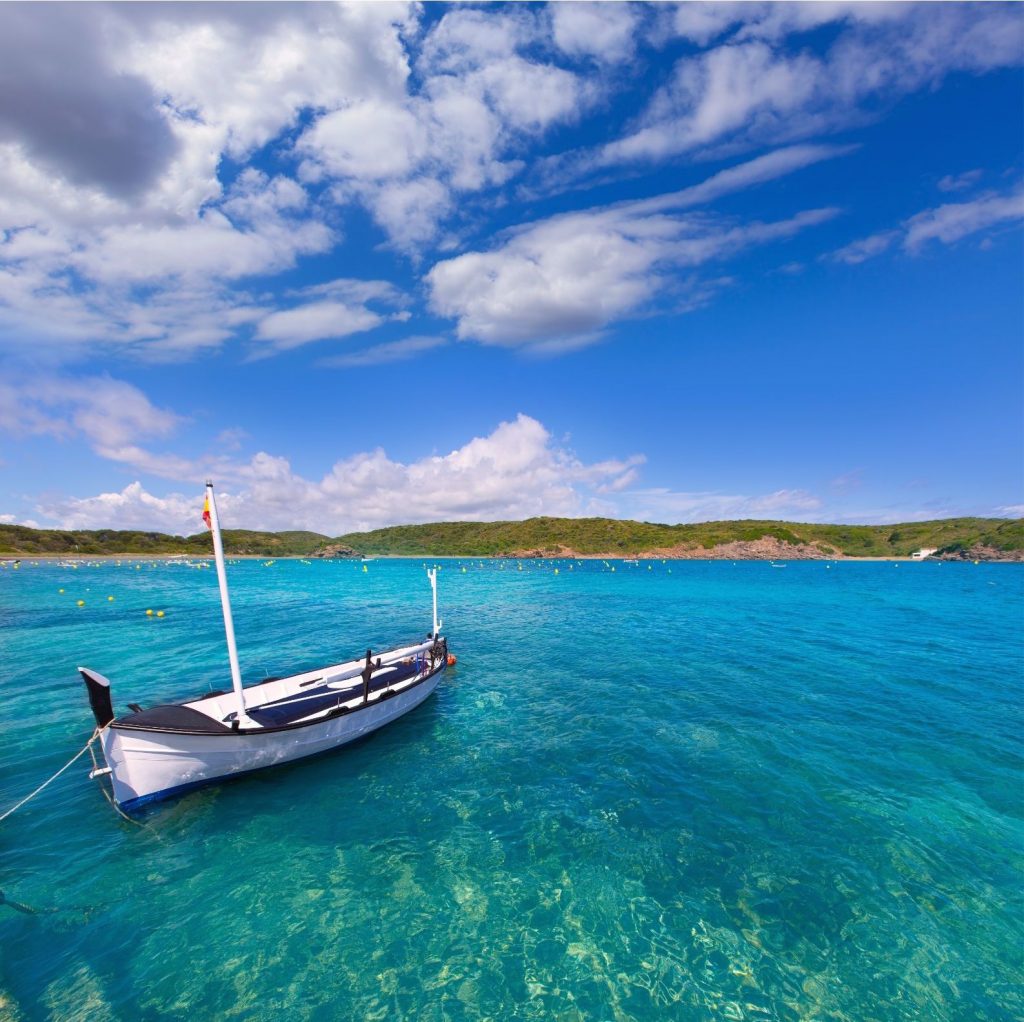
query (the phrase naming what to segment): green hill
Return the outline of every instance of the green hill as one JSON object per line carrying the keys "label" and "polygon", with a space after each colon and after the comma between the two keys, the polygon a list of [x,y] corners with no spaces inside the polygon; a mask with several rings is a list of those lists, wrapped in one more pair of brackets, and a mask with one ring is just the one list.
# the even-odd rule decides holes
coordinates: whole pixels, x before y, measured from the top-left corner
{"label": "green hill", "polygon": [[[161,555],[186,554],[197,556],[209,556],[213,553],[208,530],[186,538],[154,532],[111,530],[42,530],[13,525],[0,525],[0,553],[75,556],[114,554]],[[305,556],[328,541],[328,537],[312,532],[296,531],[276,533],[244,530],[224,530],[222,535],[226,553],[235,555],[250,554],[262,556]]]}
{"label": "green hill", "polygon": [[[883,526],[850,526],[750,520],[671,525],[600,518],[565,519],[541,517],[519,522],[451,522],[393,527],[331,538],[315,532],[297,531],[279,533],[228,529],[223,534],[226,553],[277,557],[314,555],[340,543],[367,554],[425,556],[510,556],[574,554],[623,556],[662,550],[661,556],[697,556],[727,544],[750,544],[767,539],[821,556],[906,556],[923,547],[934,547],[947,556],[1024,558],[1024,519],[961,518]],[[66,556],[113,554],[210,556],[211,548],[208,531],[183,538],[154,532],[106,530],[86,531],[39,530],[17,525],[0,525],[0,553],[7,555],[28,554]],[[737,546],[729,557],[758,556]],[[772,546],[777,556],[785,556],[784,548]]]}
{"label": "green hill", "polygon": [[659,549],[686,548],[708,550],[726,543],[749,543],[768,537],[794,545],[817,544],[824,554],[835,552],[848,556],[906,556],[925,546],[952,552],[982,546],[1004,554],[1024,550],[1024,520],[962,518],[884,526],[842,526],[754,520],[671,525],[599,518],[567,519],[541,517],[519,522],[455,522],[393,527],[338,537],[340,541],[369,554],[456,556],[498,556],[527,551],[554,554],[563,548],[585,555],[628,555]]}

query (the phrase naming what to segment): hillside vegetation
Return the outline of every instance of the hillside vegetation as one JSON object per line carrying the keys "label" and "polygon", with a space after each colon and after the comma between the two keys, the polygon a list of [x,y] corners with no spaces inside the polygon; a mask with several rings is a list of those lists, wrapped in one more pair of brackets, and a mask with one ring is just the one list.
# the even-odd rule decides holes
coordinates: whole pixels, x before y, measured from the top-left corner
{"label": "hillside vegetation", "polygon": [[953,552],[980,546],[1007,553],[1024,549],[1024,520],[964,518],[884,526],[842,526],[754,520],[668,525],[600,518],[569,519],[541,517],[519,522],[468,523],[456,522],[394,527],[343,536],[338,539],[368,554],[393,554],[449,556],[496,556],[534,552],[556,554],[561,548],[583,555],[630,555],[648,551],[686,548],[708,550],[723,544],[751,542],[768,537],[796,546],[815,544],[826,555],[831,552],[849,556],[906,556],[925,546]]}
{"label": "hillside vegetation", "polygon": [[[760,556],[745,552],[744,545],[769,540],[776,556],[785,556],[786,545],[820,556],[886,557],[907,555],[923,547],[937,547],[945,556],[1024,557],[1024,520],[962,518],[884,526],[842,526],[754,520],[668,525],[600,518],[570,519],[541,517],[519,522],[453,522],[393,527],[332,538],[311,531],[274,532],[224,530],[225,551],[230,555],[282,556],[333,556],[342,545],[365,554],[425,556],[554,556],[561,554],[624,556],[645,553],[660,556],[697,556],[732,543],[729,557]],[[116,554],[147,556],[181,554],[207,558],[212,552],[208,531],[185,537],[152,532],[107,530],[85,531],[42,530],[13,525],[0,525],[0,552],[6,556],[22,554],[73,556]]]}
{"label": "hillside vegetation", "polygon": [[[12,525],[0,525],[0,553],[75,556],[115,554],[156,555],[186,554],[198,557],[212,556],[210,533],[206,531],[187,537],[175,536],[154,532],[111,530],[42,530]],[[237,555],[282,556],[305,556],[329,541],[328,537],[314,532],[296,531],[275,533],[244,530],[223,530],[222,536],[226,553]]]}

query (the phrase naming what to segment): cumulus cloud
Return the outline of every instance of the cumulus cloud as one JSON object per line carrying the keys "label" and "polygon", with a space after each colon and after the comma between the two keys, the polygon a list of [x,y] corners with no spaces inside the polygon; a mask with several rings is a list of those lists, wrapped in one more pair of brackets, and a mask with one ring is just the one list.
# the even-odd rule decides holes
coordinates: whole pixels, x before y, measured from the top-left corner
{"label": "cumulus cloud", "polygon": [[[26,336],[45,342],[53,353],[111,345],[149,358],[182,358],[220,345],[269,312],[236,282],[287,271],[302,257],[325,252],[340,239],[304,187],[284,173],[266,174],[244,165],[254,150],[289,130],[308,109],[331,110],[365,97],[402,96],[409,71],[403,33],[415,28],[417,10],[404,5],[94,5],[84,13],[63,4],[44,11],[17,4],[5,10],[0,75],[16,78],[0,99],[0,343],[16,349]],[[228,187],[220,176],[224,156],[243,164]]]}
{"label": "cumulus cloud", "polygon": [[[425,33],[415,62],[416,84],[406,91],[375,95],[342,104],[316,118],[296,142],[303,179],[333,182],[332,193],[339,202],[354,200],[365,206],[396,248],[414,254],[438,237],[441,221],[457,208],[457,196],[502,184],[522,168],[519,152],[555,126],[575,121],[596,99],[598,90],[581,75],[542,56],[551,28],[541,12],[525,7],[496,10],[451,9]],[[620,15],[606,12],[600,22],[616,23]]]}
{"label": "cumulus cloud", "polygon": [[186,535],[196,532],[201,513],[202,501],[179,494],[158,497],[146,491],[140,482],[135,481],[120,491],[112,491],[85,498],[70,498],[48,502],[40,506],[40,512],[64,529],[96,529],[107,528],[161,531],[173,534]]}
{"label": "cumulus cloud", "polygon": [[158,358],[179,357],[219,345],[260,315],[258,303],[234,282],[291,268],[299,257],[327,250],[335,233],[318,220],[305,216],[306,194],[295,182],[249,170],[242,173],[228,192],[222,205],[172,223],[120,222],[85,229],[48,224],[14,228],[0,234],[0,345],[18,346],[26,334],[56,347],[115,347]]}
{"label": "cumulus cloud", "polygon": [[[577,515],[585,512],[589,494],[603,488],[612,490],[644,460],[641,456],[586,465],[569,450],[555,442],[543,424],[521,413],[515,420],[501,423],[490,435],[475,438],[448,454],[428,456],[409,463],[393,462],[381,448],[339,460],[319,481],[297,476],[287,459],[261,453],[235,469],[238,484],[217,495],[224,526],[275,529],[309,528],[329,535],[405,522],[517,519],[538,515]],[[132,527],[165,529],[179,534],[198,531],[200,497],[175,493],[159,498],[135,482],[117,492],[46,502],[39,511],[65,528]]]}
{"label": "cumulus cloud", "polygon": [[580,2],[552,4],[549,9],[552,22],[554,43],[569,56],[594,58],[602,62],[617,63],[628,60],[633,54],[635,46],[634,38],[639,22],[638,14],[632,6],[626,3],[612,4]]}

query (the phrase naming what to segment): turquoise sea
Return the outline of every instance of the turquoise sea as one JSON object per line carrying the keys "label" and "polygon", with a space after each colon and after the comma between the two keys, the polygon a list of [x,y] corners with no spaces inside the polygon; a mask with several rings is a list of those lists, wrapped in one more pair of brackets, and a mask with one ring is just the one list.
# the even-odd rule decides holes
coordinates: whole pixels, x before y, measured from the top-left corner
{"label": "turquoise sea", "polygon": [[[449,562],[439,574],[441,612],[457,664],[428,703],[370,739],[340,752],[201,791],[153,808],[132,825],[117,817],[87,774],[86,756],[0,828],[0,1019],[573,1020],[1018,1020],[1024,1017],[1022,678],[1024,674],[1024,573],[1019,566],[986,564],[670,562]],[[214,570],[130,560],[74,569],[28,562],[0,571],[0,813],[81,749],[92,724],[77,664],[111,677],[116,708],[186,697],[229,682]],[[431,598],[421,561],[309,562],[238,562],[229,567],[242,670],[249,681],[321,664],[427,633]]]}

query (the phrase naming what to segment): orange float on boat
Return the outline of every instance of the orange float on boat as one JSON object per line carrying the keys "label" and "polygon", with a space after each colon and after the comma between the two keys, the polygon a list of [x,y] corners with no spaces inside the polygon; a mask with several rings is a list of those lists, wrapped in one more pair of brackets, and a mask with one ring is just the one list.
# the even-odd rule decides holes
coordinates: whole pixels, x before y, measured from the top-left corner
{"label": "orange float on boat", "polygon": [[455,666],[457,662],[457,657],[453,654],[448,654],[447,659],[447,666]]}

